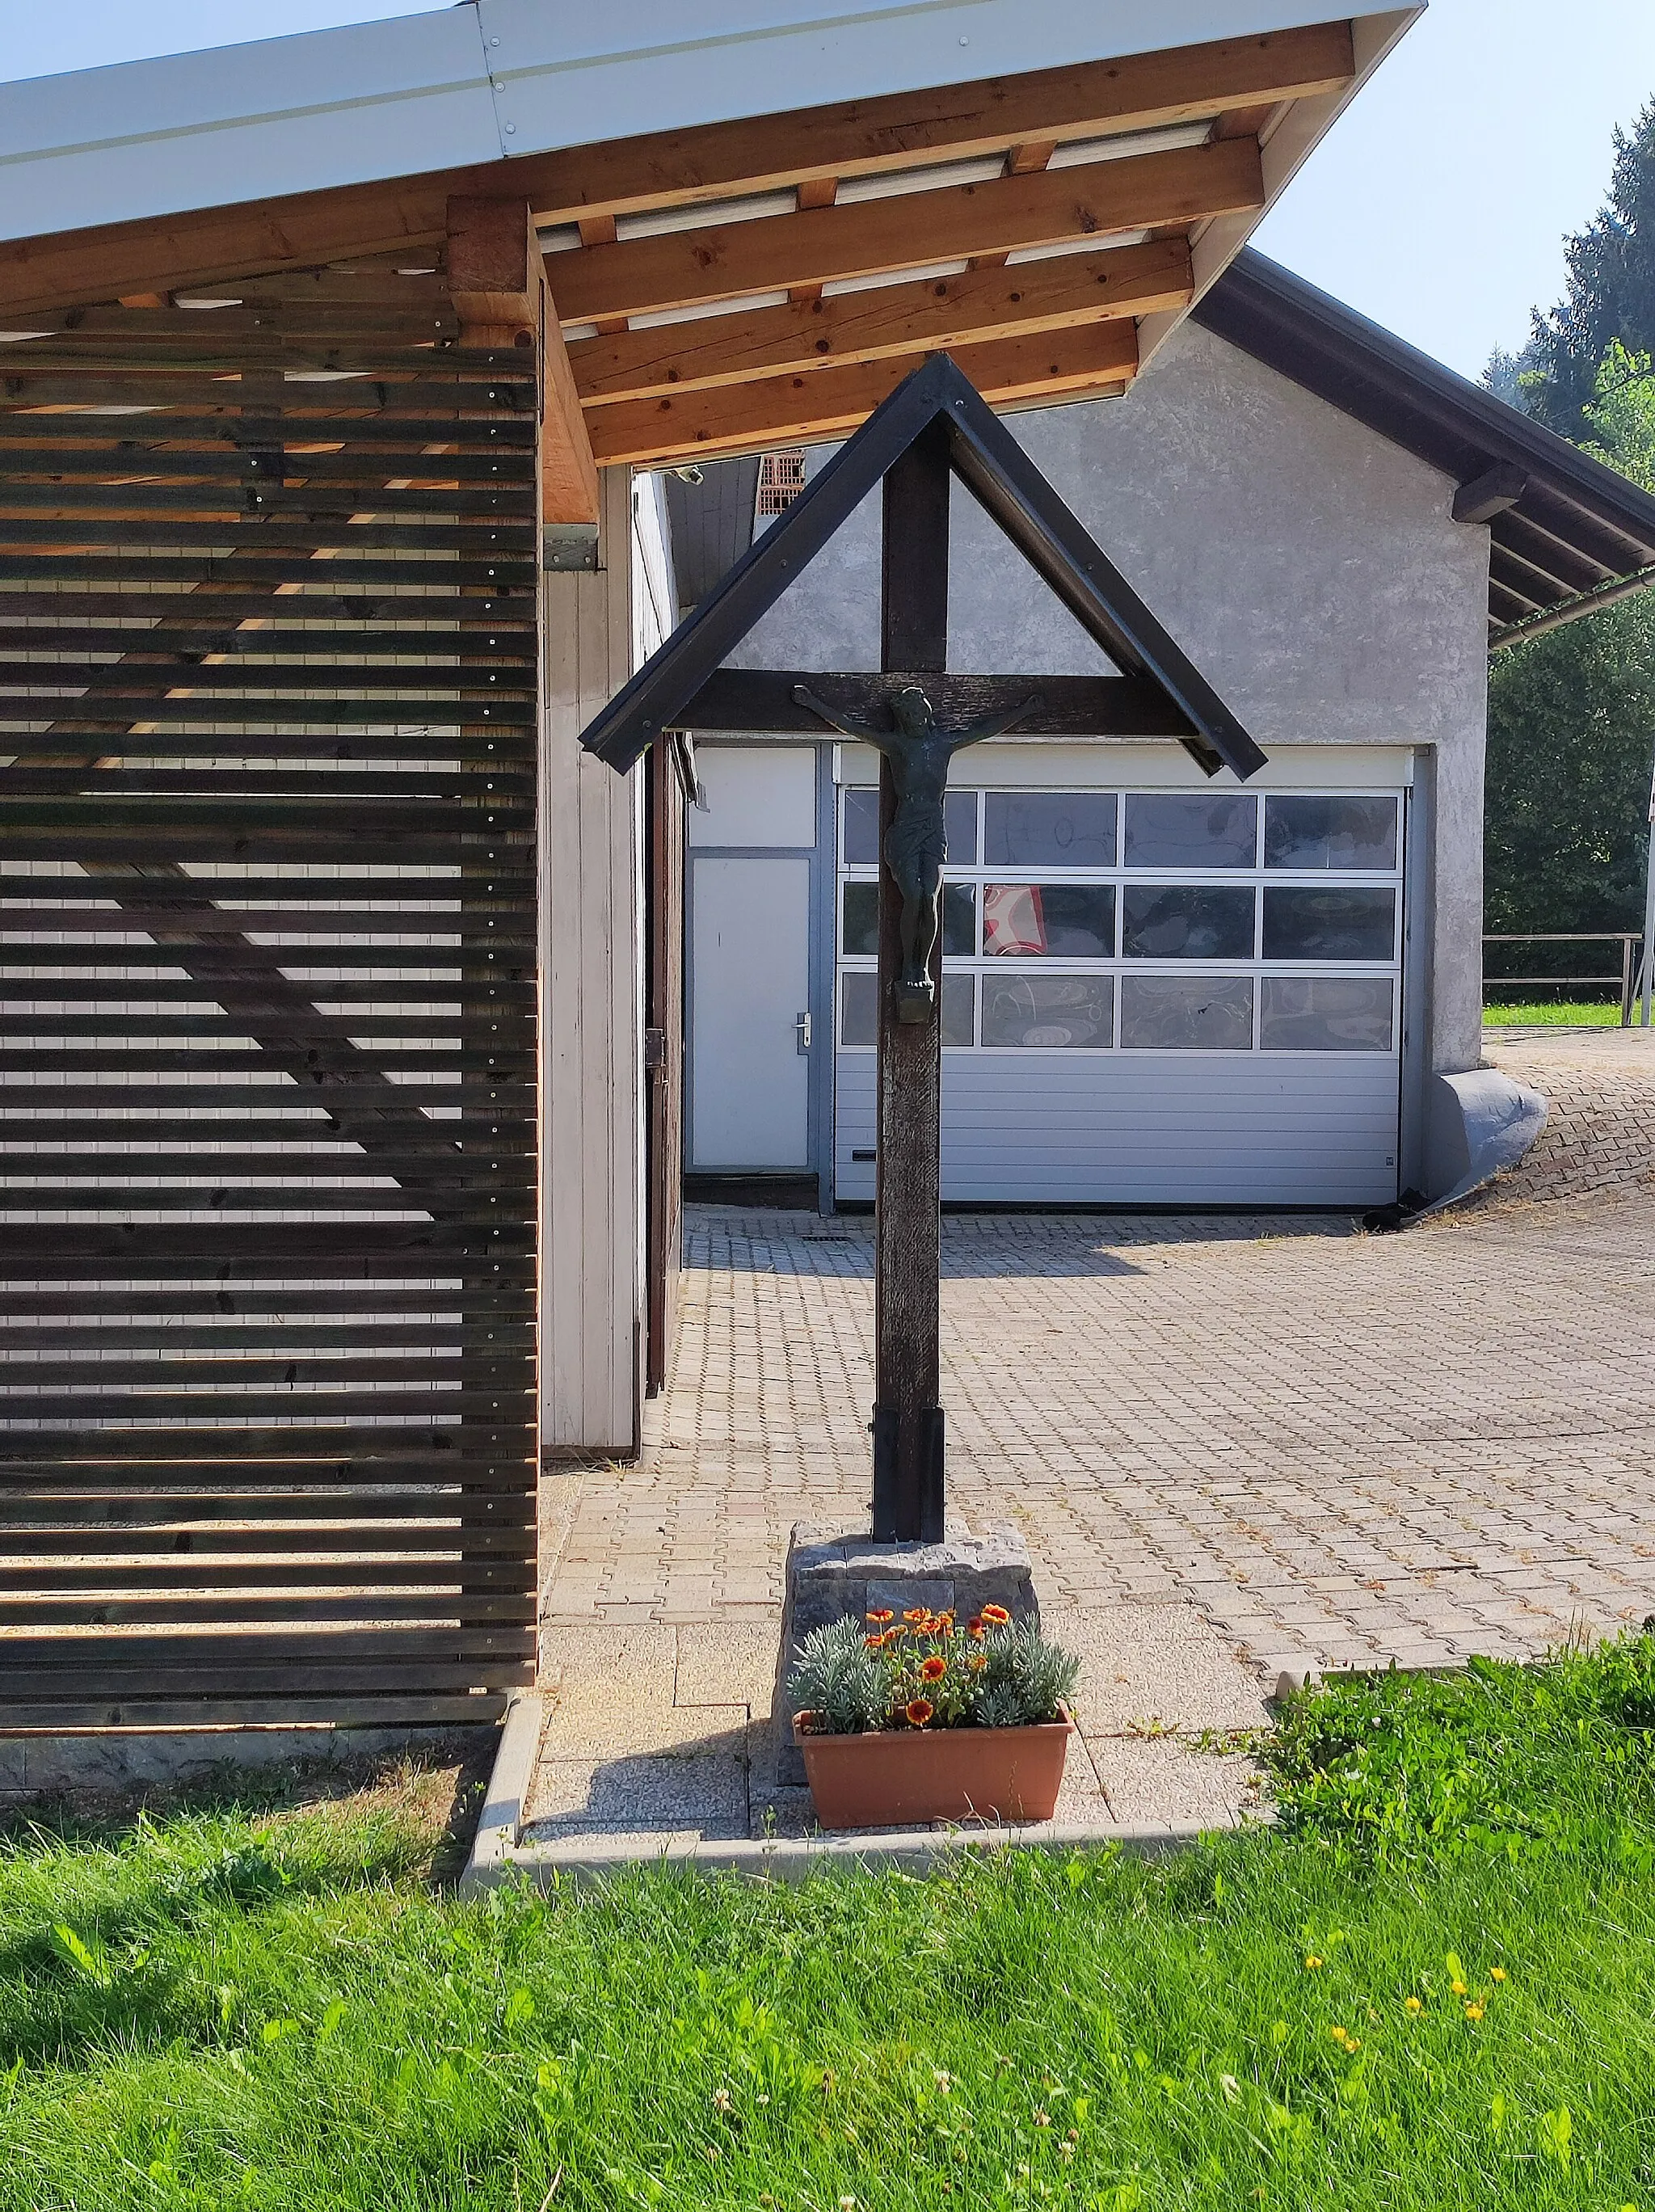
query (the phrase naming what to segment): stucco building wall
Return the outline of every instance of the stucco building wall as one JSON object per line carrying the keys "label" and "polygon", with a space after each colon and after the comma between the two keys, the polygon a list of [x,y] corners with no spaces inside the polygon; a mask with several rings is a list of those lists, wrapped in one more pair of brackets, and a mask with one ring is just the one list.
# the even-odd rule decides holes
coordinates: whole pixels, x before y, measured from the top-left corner
{"label": "stucco building wall", "polygon": [[[1480,1057],[1482,778],[1486,710],[1488,531],[1452,521],[1450,479],[1197,325],[1185,322],[1129,396],[1011,416],[1009,426],[1157,616],[1267,750],[1300,744],[1400,744],[1422,749],[1430,790],[1428,898],[1416,902],[1415,927],[1428,933],[1422,957],[1429,1069],[1446,1073],[1476,1066]],[[950,580],[952,665],[961,672],[1098,672],[1108,663],[957,485]],[[814,669],[877,666],[879,586],[878,501],[873,498],[755,629],[738,657],[747,665]],[[829,457],[823,447],[809,456],[812,473]]]}

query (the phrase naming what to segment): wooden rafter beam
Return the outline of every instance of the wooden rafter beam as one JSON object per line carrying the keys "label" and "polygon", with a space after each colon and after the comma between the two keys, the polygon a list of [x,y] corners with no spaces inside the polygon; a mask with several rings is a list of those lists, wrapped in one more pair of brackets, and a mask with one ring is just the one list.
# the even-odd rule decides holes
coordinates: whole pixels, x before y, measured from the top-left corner
{"label": "wooden rafter beam", "polygon": [[643,238],[548,256],[548,275],[559,313],[566,323],[669,311],[803,283],[821,283],[997,252],[1061,245],[1090,237],[1261,210],[1265,200],[1257,143],[1240,140],[771,217]]}
{"label": "wooden rafter beam", "polygon": [[[587,410],[594,451],[601,464],[645,464],[755,451],[776,443],[804,443],[839,436],[859,425],[924,357],[912,354],[863,364],[729,386],[677,397],[625,403]],[[1137,332],[1131,322],[1115,321],[959,348],[951,356],[986,400],[996,403],[1036,402],[1044,397],[1120,392],[1137,370]]]}
{"label": "wooden rafter beam", "polygon": [[1243,106],[1267,106],[1339,92],[1354,76],[1350,24],[1338,21],[867,100],[803,110],[409,177],[0,243],[0,313],[107,300],[443,242],[450,194],[526,195],[541,224],[570,223],[832,178],[852,177],[1050,141],[1052,144],[1190,121]]}
{"label": "wooden rafter beam", "polygon": [[801,374],[1145,314],[1187,305],[1191,288],[1190,252],[1182,238],[1124,248],[872,289],[869,291],[573,342],[568,353],[582,402],[589,409],[794,374]]}

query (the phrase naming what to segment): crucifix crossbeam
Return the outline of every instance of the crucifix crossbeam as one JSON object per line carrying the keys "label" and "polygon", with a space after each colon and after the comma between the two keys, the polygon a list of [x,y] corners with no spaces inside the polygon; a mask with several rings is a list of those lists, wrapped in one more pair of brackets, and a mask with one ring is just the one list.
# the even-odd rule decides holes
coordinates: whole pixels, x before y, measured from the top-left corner
{"label": "crucifix crossbeam", "polygon": [[[872,1534],[876,1540],[939,1542],[945,1534],[944,1419],[941,1401],[941,948],[937,912],[946,854],[944,799],[950,763],[959,750],[1015,728],[1030,735],[1161,737],[1183,744],[1205,773],[1253,774],[1265,757],[946,356],[935,356],[899,388],[591,726],[582,742],[621,771],[666,731],[816,735],[828,727],[875,748],[881,758]],[[961,480],[1122,672],[1109,678],[949,675],[947,670],[950,493]],[[881,672],[832,673],[730,670],[723,661],[876,485],[882,494]]]}

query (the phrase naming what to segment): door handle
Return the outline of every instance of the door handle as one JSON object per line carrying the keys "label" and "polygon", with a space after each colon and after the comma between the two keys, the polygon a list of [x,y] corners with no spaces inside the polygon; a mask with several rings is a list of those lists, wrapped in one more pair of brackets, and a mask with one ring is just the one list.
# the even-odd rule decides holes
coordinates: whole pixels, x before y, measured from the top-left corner
{"label": "door handle", "polygon": [[801,1054],[808,1054],[811,1044],[811,1016],[808,1011],[797,1013],[795,1022],[797,1050]]}

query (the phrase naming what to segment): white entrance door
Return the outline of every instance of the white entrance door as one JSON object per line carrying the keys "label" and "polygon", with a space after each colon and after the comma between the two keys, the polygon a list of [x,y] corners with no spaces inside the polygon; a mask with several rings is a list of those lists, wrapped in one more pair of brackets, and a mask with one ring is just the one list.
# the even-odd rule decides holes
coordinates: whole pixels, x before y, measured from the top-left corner
{"label": "white entrance door", "polygon": [[810,861],[808,857],[718,857],[697,854],[692,862],[691,1167],[701,1170],[798,1170],[809,1166],[809,1055]]}

